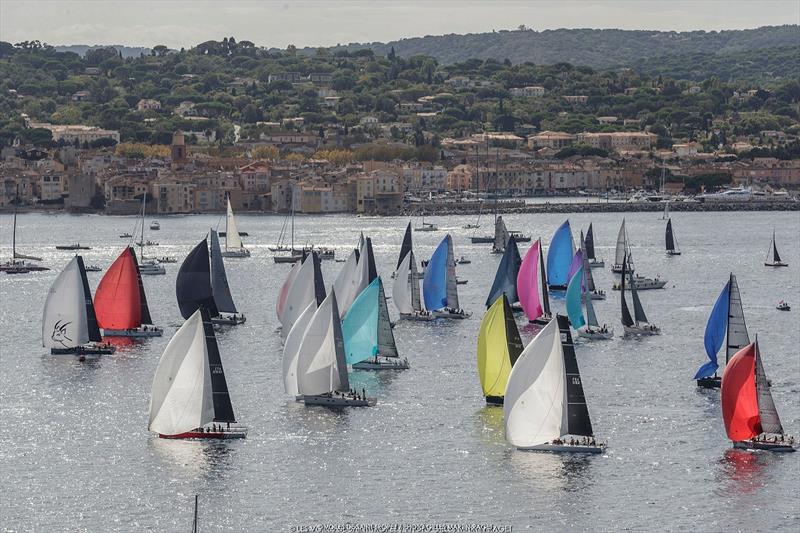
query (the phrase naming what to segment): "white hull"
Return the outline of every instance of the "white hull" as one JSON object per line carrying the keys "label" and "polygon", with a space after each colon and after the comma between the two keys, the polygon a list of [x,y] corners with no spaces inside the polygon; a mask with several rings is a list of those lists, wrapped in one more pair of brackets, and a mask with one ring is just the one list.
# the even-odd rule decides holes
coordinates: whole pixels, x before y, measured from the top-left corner
{"label": "white hull", "polygon": [[159,265],[140,265],[140,273],[143,275],[165,275],[166,271],[164,267]]}
{"label": "white hull", "polygon": [[243,248],[239,250],[227,250],[222,252],[222,257],[235,258],[246,258],[251,256],[250,252],[247,248]]}
{"label": "white hull", "polygon": [[541,444],[541,445],[521,447],[517,447],[517,449],[525,451],[532,451],[558,453],[570,453],[593,454],[603,453],[605,450],[605,445],[581,445],[559,444]]}
{"label": "white hull", "polygon": [[163,335],[163,328],[152,326],[144,326],[134,329],[119,330],[115,329],[103,329],[101,334],[105,337],[129,337],[136,338],[155,337],[159,337]]}
{"label": "white hull", "polygon": [[[667,285],[667,281],[663,280],[635,279],[634,282],[637,291],[650,290],[662,289]],[[620,290],[620,284],[615,283],[612,288],[613,290],[618,291]],[[630,285],[626,286],[626,290],[630,290]]]}
{"label": "white hull", "polygon": [[632,326],[623,326],[625,336],[645,336],[660,335],[661,331],[657,326],[653,326],[649,324],[639,324]]}
{"label": "white hull", "polygon": [[437,318],[460,319],[465,319],[471,317],[473,313],[464,311],[458,312],[449,311],[441,310],[436,310],[431,313]]}

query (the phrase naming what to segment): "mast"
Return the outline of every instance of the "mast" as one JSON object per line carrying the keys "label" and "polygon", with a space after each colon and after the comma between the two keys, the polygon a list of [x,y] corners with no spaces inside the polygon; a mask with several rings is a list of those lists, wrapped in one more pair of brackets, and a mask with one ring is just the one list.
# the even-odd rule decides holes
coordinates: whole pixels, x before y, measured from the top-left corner
{"label": "mast", "polygon": [[140,298],[141,320],[141,324],[151,324],[153,323],[144,289],[143,282],[134,248],[130,247],[131,255],[135,266]]}
{"label": "mast", "polygon": [[629,272],[630,280],[630,288],[634,309],[634,318],[637,323],[641,322],[645,323],[649,323],[642,305],[640,300],[638,296],[638,292],[635,285],[635,281],[632,268]]}
{"label": "mast", "polygon": [[419,281],[419,274],[416,265],[415,258],[413,250],[409,252],[410,256],[410,281],[411,299],[412,307],[415,312],[420,312],[422,309],[421,305]]}
{"label": "mast", "polygon": [[292,186],[291,193],[291,251],[294,251],[295,247],[294,246],[294,236],[295,232],[294,227],[295,209],[294,196],[294,186]]}
{"label": "mast", "polygon": [[16,236],[17,214],[19,198],[18,195],[19,190],[19,186],[17,184],[14,206],[13,224],[12,239],[12,264],[16,258]]}
{"label": "mast", "polygon": [[557,318],[561,339],[566,385],[566,434],[578,436],[593,437],[593,431],[584,393],[568,319],[562,315],[558,315]]}
{"label": "mast", "polygon": [[585,293],[585,303],[587,315],[587,325],[590,327],[599,327],[599,323],[596,316],[590,295],[591,294]]}
{"label": "mast", "polygon": [[551,316],[549,296],[547,281],[547,275],[545,269],[544,256],[540,237],[539,241],[540,279],[541,279],[540,283],[542,287],[542,305],[545,316]]}
{"label": "mast", "polygon": [[391,323],[382,279],[378,277],[378,313],[377,338],[378,354],[385,357],[399,357]]}
{"label": "mast", "polygon": [[621,301],[621,320],[624,326],[629,327],[635,325],[627,305],[625,295],[625,283],[627,271],[627,256],[623,256],[620,291]]}
{"label": "mast", "polygon": [[212,389],[212,395],[214,410],[214,422],[235,422],[236,421],[229,394],[226,380],[219,350],[212,324],[209,312],[203,305],[199,305],[203,324]]}

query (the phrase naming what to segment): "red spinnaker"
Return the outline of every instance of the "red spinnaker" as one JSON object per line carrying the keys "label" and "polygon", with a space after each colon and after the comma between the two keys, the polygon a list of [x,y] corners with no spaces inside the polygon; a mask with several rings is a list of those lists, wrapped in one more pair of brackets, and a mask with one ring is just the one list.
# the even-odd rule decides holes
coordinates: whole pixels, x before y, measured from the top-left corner
{"label": "red spinnaker", "polygon": [[756,353],[755,344],[751,343],[740,350],[730,359],[723,373],[721,385],[721,400],[724,424],[729,438],[733,441],[742,441],[750,439],[762,433],[755,376]]}
{"label": "red spinnaker", "polygon": [[104,329],[132,329],[141,326],[141,305],[136,266],[132,253],[132,249],[128,246],[111,266],[101,280],[95,294],[94,304],[99,326]]}

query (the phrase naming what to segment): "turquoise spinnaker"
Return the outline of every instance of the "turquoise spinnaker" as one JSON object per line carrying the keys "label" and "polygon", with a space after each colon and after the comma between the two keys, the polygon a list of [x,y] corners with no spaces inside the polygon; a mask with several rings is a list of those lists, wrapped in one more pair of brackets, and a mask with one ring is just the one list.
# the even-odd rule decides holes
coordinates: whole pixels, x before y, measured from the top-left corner
{"label": "turquoise spinnaker", "polygon": [[583,267],[580,267],[572,277],[569,283],[566,294],[566,308],[569,319],[573,328],[577,330],[585,325],[585,321],[582,310],[582,295],[583,273]]}
{"label": "turquoise spinnaker", "polygon": [[378,333],[379,291],[380,278],[376,278],[358,295],[351,305],[342,323],[346,360],[347,364],[355,364],[376,356],[378,352]]}

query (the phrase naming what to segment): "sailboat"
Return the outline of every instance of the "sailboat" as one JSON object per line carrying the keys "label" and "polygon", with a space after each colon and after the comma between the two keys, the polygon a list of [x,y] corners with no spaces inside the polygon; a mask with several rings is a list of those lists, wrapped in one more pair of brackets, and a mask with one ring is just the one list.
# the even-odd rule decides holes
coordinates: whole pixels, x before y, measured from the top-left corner
{"label": "sailboat", "polygon": [[596,300],[605,300],[606,296],[605,291],[596,287],[591,269],[591,265],[587,256],[586,247],[586,242],[583,237],[583,233],[581,231],[581,249],[582,265],[584,270],[585,286],[585,291],[583,294],[583,298],[588,298]]}
{"label": "sailboat", "polygon": [[769,381],[766,376],[761,357],[757,337],[754,342],[747,345],[731,358],[723,373],[721,387],[721,401],[724,425],[728,436],[733,442],[734,448],[762,450],[781,452],[795,452],[795,439],[785,434],[771,393]]}
{"label": "sailboat", "polygon": [[424,232],[429,232],[438,231],[439,228],[434,224],[425,222],[425,216],[423,211],[421,225],[414,228],[415,231]]}
{"label": "sailboat", "polygon": [[[578,333],[580,337],[592,340],[605,340],[613,338],[614,330],[606,325],[600,326],[593,307],[592,300],[587,294],[586,275],[587,269],[582,265],[572,277],[568,286],[566,296],[566,307],[568,316],[572,326]],[[582,307],[585,303],[586,314],[584,319]]]}
{"label": "sailboat", "polygon": [[166,439],[232,439],[246,437],[247,429],[236,422],[218,346],[208,309],[200,305],[174,335],[161,356],[151,387],[148,430]]}
{"label": "sailboat", "polygon": [[486,304],[487,309],[491,307],[494,303],[501,295],[505,294],[512,305],[519,302],[517,287],[517,280],[522,261],[515,238],[510,235],[505,250],[498,267]]}
{"label": "sailboat", "polygon": [[477,363],[480,381],[487,404],[503,404],[504,395],[510,372],[523,350],[523,345],[509,301],[505,294],[501,293],[488,310],[482,320],[479,332],[477,350]]}
{"label": "sailboat", "polygon": [[[623,260],[620,297],[621,303],[622,322],[625,336],[634,335],[656,335],[660,334],[660,328],[653,324],[649,323],[640,300],[636,286],[632,283],[633,277],[628,273],[627,260],[627,256],[625,253]],[[632,318],[626,302],[625,291],[626,277],[631,282],[630,290],[634,307],[634,317]]]}
{"label": "sailboat", "polygon": [[283,306],[278,305],[279,315],[282,326],[281,333],[285,340],[295,323],[312,300],[322,301],[325,296],[325,288],[318,256],[314,253],[309,253],[303,260],[294,276],[290,273],[287,282],[293,277],[290,284],[286,290],[286,294]]}
{"label": "sailboat", "polygon": [[448,233],[438,246],[427,265],[423,281],[423,294],[426,308],[430,310],[438,318],[447,318],[462,319],[469,318],[473,314],[462,309],[459,304],[452,238]]}
{"label": "sailboat", "polygon": [[604,259],[596,259],[595,252],[593,226],[590,222],[586,235],[584,246],[584,251],[589,264],[590,268],[600,268],[604,267]]}
{"label": "sailboat", "polygon": [[629,246],[627,237],[626,224],[624,217],[618,234],[616,245],[614,265],[612,267],[612,272],[617,273],[621,273],[623,269],[623,258],[627,256],[628,267],[633,268],[634,264],[629,252]]}
{"label": "sailboat", "polygon": [[726,366],[734,354],[750,343],[744,316],[740,292],[735,275],[731,273],[728,281],[721,292],[713,308],[708,320],[704,336],[704,345],[709,361],[699,368],[694,377],[699,387],[708,388],[720,388],[721,379],[717,374],[719,366],[717,359],[717,355],[724,341],[726,346],[725,355]]}
{"label": "sailboat", "polygon": [[51,350],[51,355],[72,354],[79,356],[83,360],[87,356],[94,356],[114,353],[115,348],[107,344],[103,344],[99,329],[83,260],[81,256],[76,255],[56,278],[48,292],[44,308],[42,322],[42,345]]}
{"label": "sailboat", "polygon": [[788,263],[783,262],[778,252],[776,245],[775,230],[773,230],[773,234],[770,247],[764,265],[774,267],[787,267]]}
{"label": "sailboat", "polygon": [[667,200],[664,204],[664,211],[662,215],[662,220],[669,220],[670,216],[670,204]]}
{"label": "sailboat", "polygon": [[495,232],[493,242],[492,253],[496,254],[500,254],[504,253],[508,239],[509,239],[510,235],[503,220],[502,216],[497,216],[495,220]]}
{"label": "sailboat", "polygon": [[[276,251],[289,251],[292,249],[285,244],[284,240],[286,235],[287,223],[291,219],[293,229],[293,208],[291,214],[284,217],[283,223],[280,231],[276,245],[272,246],[268,246],[268,250],[275,252]],[[292,234],[293,237],[293,230]]]}
{"label": "sailboat", "polygon": [[391,324],[382,280],[379,275],[357,296],[341,323],[347,363],[355,369],[366,370],[400,370],[410,368],[407,359],[400,360]]}
{"label": "sailboat", "polygon": [[210,270],[212,290],[213,296],[220,315],[212,317],[212,323],[216,324],[233,325],[243,324],[246,320],[245,314],[239,313],[233,301],[227,277],[222,253],[217,232],[211,228],[210,233]]}
{"label": "sailboat", "polygon": [[[552,320],[544,261],[544,256],[540,238],[533,246],[529,248],[522,262],[517,279],[517,291],[521,305],[530,323],[537,324],[547,324]],[[541,286],[541,300],[539,296],[539,286]]]}
{"label": "sailboat", "polygon": [[237,228],[236,223],[229,196],[228,195],[227,200],[226,231],[225,238],[225,250],[222,257],[232,257],[239,258],[250,257],[250,252],[243,244]]}
{"label": "sailboat", "polygon": [[670,256],[674,256],[681,255],[681,253],[677,246],[676,240],[674,235],[672,223],[670,217],[667,222],[665,236],[666,251],[666,255]]}
{"label": "sailboat", "polygon": [[[201,306],[205,308],[214,323],[229,325],[236,325],[244,322],[245,317],[238,313],[228,311],[222,314],[218,306],[217,298],[220,298],[220,304],[226,304],[219,289],[215,290],[212,280],[212,268],[208,248],[207,239],[203,239],[187,256],[180,267],[176,280],[176,294],[179,307],[182,316],[187,319]],[[214,274],[219,275],[218,270]]]}
{"label": "sailboat", "polygon": [[307,406],[316,405],[331,407],[364,407],[376,405],[375,399],[366,397],[365,392],[351,391],[348,375],[341,321],[335,294],[335,290],[331,290],[311,318],[304,334],[297,353],[297,366],[296,377],[298,394],[295,398]]}
{"label": "sailboat", "polygon": [[272,251],[278,251],[289,252],[288,255],[277,255],[273,256],[274,263],[295,263],[299,261],[303,258],[302,250],[295,249],[294,241],[295,231],[294,225],[295,213],[295,205],[294,196],[292,190],[291,208],[289,216],[290,224],[290,246],[286,247],[282,240],[285,236],[286,219],[285,219],[279,240],[277,246],[269,248]]}
{"label": "sailboat", "polygon": [[411,252],[413,248],[412,240],[411,221],[407,225],[398,258],[396,269],[399,269],[400,265],[407,254]]}
{"label": "sailboat", "polygon": [[142,200],[142,212],[140,221],[141,227],[140,239],[138,245],[140,248],[140,255],[141,261],[139,261],[138,266],[140,274],[145,275],[166,275],[166,270],[156,259],[147,259],[144,254],[144,247],[146,244],[144,237],[145,218],[146,212],[147,191],[145,189]]}
{"label": "sailboat", "polygon": [[103,331],[103,336],[122,337],[149,337],[162,336],[163,329],[152,324],[152,320],[135,251],[128,245],[107,271],[101,280],[95,293],[94,302],[98,325]]}
{"label": "sailboat", "polygon": [[49,268],[26,261],[41,262],[42,258],[22,254],[17,252],[16,242],[17,230],[17,197],[15,201],[12,228],[12,253],[11,260],[0,265],[0,270],[9,274],[22,274],[37,271],[43,271],[50,270]]}
{"label": "sailboat", "polygon": [[606,446],[595,439],[576,358],[568,318],[558,314],[526,347],[512,368],[506,389],[503,408],[506,440],[520,450],[565,453],[603,453]]}
{"label": "sailboat", "polygon": [[574,255],[574,244],[568,219],[555,232],[549,247],[547,257],[547,279],[550,290],[566,290],[569,279],[569,271]]}
{"label": "sailboat", "polygon": [[414,321],[431,321],[436,318],[433,314],[423,308],[421,302],[419,282],[419,274],[416,266],[414,253],[411,250],[403,259],[394,276],[395,280],[393,286],[392,297],[396,307],[400,313],[400,319]]}

